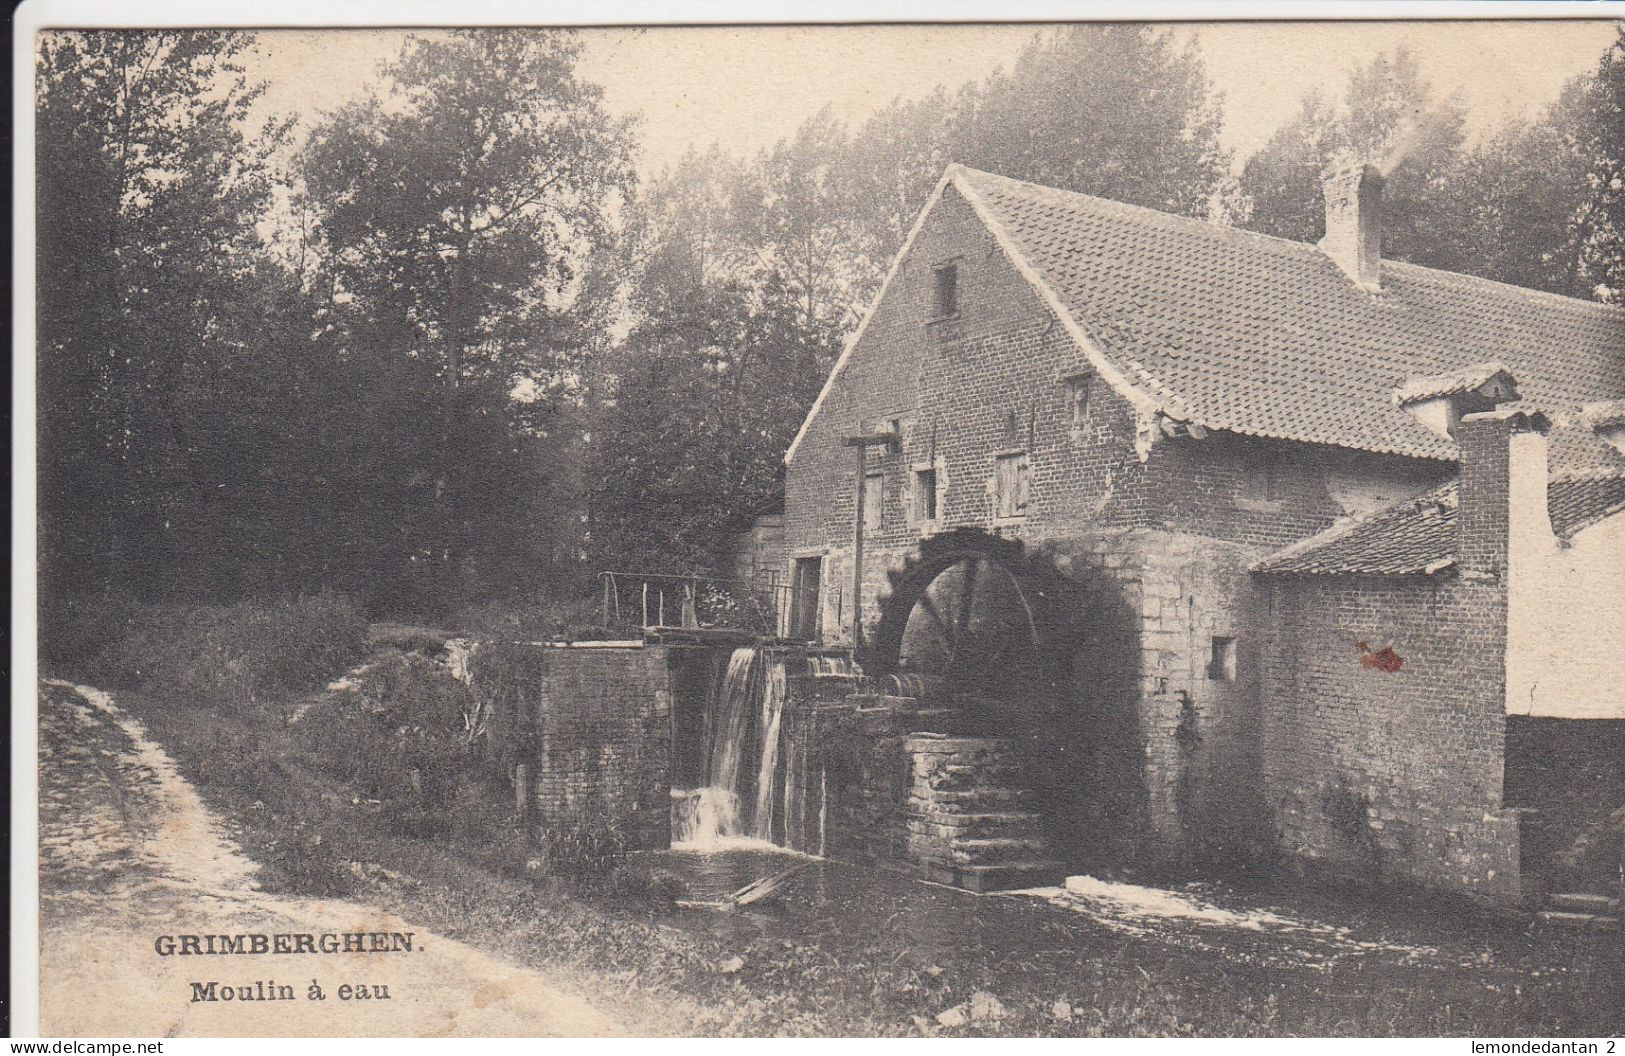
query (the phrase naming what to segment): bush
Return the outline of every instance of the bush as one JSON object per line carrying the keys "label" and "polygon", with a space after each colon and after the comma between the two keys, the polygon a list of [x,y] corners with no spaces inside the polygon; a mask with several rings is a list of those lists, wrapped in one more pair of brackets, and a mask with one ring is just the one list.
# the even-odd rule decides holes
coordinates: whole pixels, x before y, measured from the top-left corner
{"label": "bush", "polygon": [[315,689],[358,661],[365,647],[366,625],[358,604],[346,596],[325,593],[279,597],[268,602],[247,601],[225,606],[149,605],[123,620],[123,633],[113,637],[88,665],[90,676],[105,685],[175,693],[188,698],[234,706],[255,706],[267,698]]}
{"label": "bush", "polygon": [[417,838],[440,837],[459,831],[475,833],[478,838],[498,838],[506,810],[499,806],[512,801],[503,776],[487,765],[488,739],[478,717],[472,692],[442,664],[418,653],[399,653],[382,658],[368,668],[357,693],[334,695],[312,705],[294,729],[299,746],[323,771],[369,800],[376,800],[387,823],[396,834]]}
{"label": "bush", "polygon": [[642,637],[642,630],[630,624],[611,626],[602,625],[602,611],[597,597],[565,594],[538,594],[528,596],[498,600],[464,610],[452,621],[462,633],[478,638],[517,641],[630,639]]}
{"label": "bush", "polygon": [[131,596],[118,593],[85,594],[42,592],[38,610],[39,656],[43,667],[68,671],[81,670],[100,652],[138,627],[146,607]]}

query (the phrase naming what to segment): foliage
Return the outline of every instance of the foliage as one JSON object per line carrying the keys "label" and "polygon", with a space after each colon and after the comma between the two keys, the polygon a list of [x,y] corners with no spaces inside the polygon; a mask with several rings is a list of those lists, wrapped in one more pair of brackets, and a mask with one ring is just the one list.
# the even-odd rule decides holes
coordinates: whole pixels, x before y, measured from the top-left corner
{"label": "foliage", "polygon": [[961,91],[894,103],[851,132],[826,108],[802,123],[794,134],[745,163],[719,152],[691,153],[636,200],[629,225],[632,301],[638,319],[626,340],[595,374],[588,485],[590,565],[643,572],[696,572],[715,567],[729,536],[781,501],[783,454],[879,280],[947,162],[961,161],[999,173],[1203,216],[1229,162],[1218,144],[1218,104],[1193,49],[1177,50],[1167,34],[1141,26],[1090,25],[1039,32],[1011,69]]}
{"label": "foliage", "polygon": [[397,653],[377,660],[357,679],[359,691],[331,695],[313,705],[296,724],[297,739],[319,766],[364,799],[378,802],[382,811],[407,835],[434,836],[450,832],[464,799],[459,794],[469,782],[499,804],[512,800],[504,785],[505,775],[490,772],[483,764],[489,741],[466,722],[474,704],[469,690],[440,663],[418,653]]}
{"label": "foliage", "polygon": [[259,708],[287,693],[316,689],[357,660],[364,646],[365,623],[354,600],[333,593],[281,597],[265,602],[242,602],[224,606],[146,605],[126,619],[123,632],[88,662],[90,676],[108,685],[176,694],[186,699],[216,706]]}
{"label": "foliage", "polygon": [[[487,30],[415,34],[382,70],[383,88],[325,118],[296,149],[289,121],[254,124],[263,88],[244,74],[254,37],[240,32],[45,32],[38,47],[40,542],[47,645],[53,660],[81,657],[127,608],[116,600],[221,603],[326,588],[357,596],[370,613],[436,618],[491,596],[518,613],[531,597],[583,594],[591,570],[706,571],[730,534],[781,500],[781,456],[945,165],[951,162],[1199,217],[1228,204],[1239,223],[1310,242],[1321,233],[1320,169],[1334,157],[1381,155],[1394,168],[1386,191],[1388,255],[1570,294],[1616,300],[1625,284],[1625,43],[1618,42],[1544,112],[1467,142],[1460,101],[1433,92],[1416,58],[1400,50],[1355,70],[1338,98],[1313,95],[1234,181],[1218,138],[1221,104],[1195,51],[1150,25],[1094,24],[1038,30],[1007,71],[890,105],[851,128],[826,109],[753,158],[694,152],[661,178],[633,186],[633,129],[578,72],[579,42],[569,31]],[[109,598],[77,611],[68,593]],[[547,616],[568,629],[594,618]]]}
{"label": "foliage", "polygon": [[1437,99],[1410,51],[1400,48],[1352,71],[1343,99],[1335,108],[1317,91],[1306,95],[1297,114],[1248,162],[1241,176],[1241,191],[1252,199],[1248,227],[1300,241],[1318,241],[1324,230],[1321,173],[1332,165],[1369,160],[1385,171],[1383,231],[1384,255],[1462,271],[1468,263],[1462,237],[1464,200],[1456,182],[1465,163],[1464,142],[1465,108],[1458,98]]}
{"label": "foliage", "polygon": [[1008,176],[1187,215],[1205,216],[1230,162],[1217,137],[1221,124],[1220,99],[1213,93],[1194,42],[1179,50],[1168,31],[1135,24],[1073,25],[1040,33],[1018,57],[1008,75],[1001,72],[962,94],[949,121],[948,143],[954,160]]}
{"label": "foliage", "polygon": [[713,567],[730,535],[779,501],[783,455],[833,358],[835,333],[827,324],[807,325],[804,308],[781,283],[769,282],[756,301],[743,288],[699,289],[686,301],[663,308],[632,333],[616,357],[617,375],[611,397],[599,411],[593,448],[590,555],[598,567],[646,572],[697,572]]}
{"label": "foliage", "polygon": [[542,591],[510,595],[465,607],[452,618],[460,632],[483,641],[497,640],[507,642],[550,640],[562,636],[569,627],[592,625],[601,619],[601,608],[597,595],[584,595],[571,591]]}
{"label": "foliage", "polygon": [[37,101],[38,224],[40,484],[42,571],[48,583],[123,589],[163,582],[172,590],[214,580],[224,550],[253,547],[266,537],[263,482],[252,474],[253,453],[274,429],[254,398],[259,386],[290,406],[266,359],[288,331],[296,294],[264,251],[255,227],[270,205],[273,181],[267,159],[286,139],[286,125],[272,123],[251,134],[247,121],[261,89],[246,82],[240,60],[252,39],[241,32],[48,32],[40,36]]}
{"label": "foliage", "polygon": [[1330,165],[1358,159],[1372,161],[1389,172],[1383,202],[1384,256],[1575,296],[1611,299],[1625,282],[1625,238],[1625,35],[1624,31],[1593,72],[1575,79],[1538,120],[1508,122],[1470,146],[1465,139],[1465,106],[1455,97],[1439,99],[1424,79],[1414,55],[1401,48],[1353,71],[1342,99],[1334,104],[1316,91],[1305,95],[1299,110],[1246,165],[1240,178],[1241,222],[1256,230],[1301,241],[1316,241],[1324,231],[1320,173]]}
{"label": "foliage", "polygon": [[42,667],[70,673],[83,667],[99,653],[135,630],[144,617],[147,607],[132,595],[108,591],[97,593],[65,591],[41,593],[38,621],[39,650]]}
{"label": "foliage", "polygon": [[311,136],[298,165],[318,233],[323,280],[334,290],[323,322],[331,339],[363,355],[369,371],[400,386],[406,401],[387,432],[412,437],[401,532],[408,557],[429,567],[433,590],[446,595],[470,568],[516,569],[514,539],[523,535],[528,507],[514,481],[546,476],[525,438],[546,434],[558,402],[578,378],[607,306],[592,254],[611,235],[607,210],[631,181],[629,126],[604,112],[599,89],[574,74],[579,45],[571,34],[522,30],[482,30],[409,38],[397,60],[385,66],[389,97],[370,96],[339,111]]}

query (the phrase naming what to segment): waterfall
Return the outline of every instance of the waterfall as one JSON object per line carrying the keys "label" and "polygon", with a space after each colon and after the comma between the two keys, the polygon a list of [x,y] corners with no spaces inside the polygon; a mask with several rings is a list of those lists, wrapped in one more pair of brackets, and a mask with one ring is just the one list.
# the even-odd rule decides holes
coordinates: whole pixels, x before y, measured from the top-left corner
{"label": "waterfall", "polygon": [[789,680],[784,658],[749,646],[733,650],[723,674],[706,699],[704,719],[704,781],[702,787],[672,792],[673,845],[692,850],[718,850],[736,846],[796,845],[796,822],[805,808],[801,774],[805,764],[805,749],[785,715]]}
{"label": "waterfall", "polygon": [[756,839],[773,841],[774,793],[778,777],[783,709],[787,692],[787,674],[782,658],[768,659],[762,690],[759,728],[762,732],[756,786],[756,799],[752,834]]}

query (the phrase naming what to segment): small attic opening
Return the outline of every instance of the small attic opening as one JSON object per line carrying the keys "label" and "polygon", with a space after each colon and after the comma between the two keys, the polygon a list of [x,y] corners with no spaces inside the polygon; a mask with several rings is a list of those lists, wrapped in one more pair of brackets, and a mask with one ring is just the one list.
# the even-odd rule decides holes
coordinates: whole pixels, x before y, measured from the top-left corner
{"label": "small attic opening", "polygon": [[934,266],[932,276],[932,316],[938,319],[951,317],[958,314],[958,273],[957,262],[948,262]]}
{"label": "small attic opening", "polygon": [[1462,418],[1467,415],[1492,411],[1502,404],[1519,399],[1514,377],[1503,365],[1491,362],[1448,373],[1413,377],[1394,390],[1393,401],[1435,432],[1447,437],[1453,437]]}

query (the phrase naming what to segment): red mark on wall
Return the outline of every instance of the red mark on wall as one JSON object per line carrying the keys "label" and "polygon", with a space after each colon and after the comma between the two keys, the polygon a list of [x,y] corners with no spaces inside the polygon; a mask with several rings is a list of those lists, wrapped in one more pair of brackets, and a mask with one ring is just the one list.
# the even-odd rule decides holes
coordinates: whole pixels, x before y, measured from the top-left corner
{"label": "red mark on wall", "polygon": [[1362,667],[1391,673],[1399,671],[1405,661],[1394,651],[1391,645],[1373,652],[1366,641],[1358,641],[1355,646],[1361,654],[1360,661]]}

